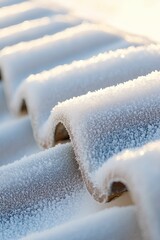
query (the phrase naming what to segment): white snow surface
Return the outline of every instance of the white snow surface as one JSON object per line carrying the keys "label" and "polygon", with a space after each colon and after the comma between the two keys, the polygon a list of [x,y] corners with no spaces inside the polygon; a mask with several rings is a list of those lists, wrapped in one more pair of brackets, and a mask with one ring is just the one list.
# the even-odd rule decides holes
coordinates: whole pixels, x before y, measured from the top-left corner
{"label": "white snow surface", "polygon": [[[3,87],[4,87],[2,82],[0,82],[0,166],[6,164],[13,162],[16,160],[21,158],[25,155],[29,155],[35,152],[37,152],[41,150],[38,148],[33,136],[32,131],[31,125],[28,116],[17,119],[13,116],[12,116],[8,110],[5,98],[4,90]],[[7,150],[9,146],[9,150],[5,151]]]}
{"label": "white snow surface", "polygon": [[77,160],[79,164],[89,191],[100,201],[104,201],[109,197],[101,193],[100,189],[97,189],[96,184],[93,178],[94,172],[109,158],[127,148],[135,148],[155,139],[159,138],[159,132],[158,130],[160,126],[159,115],[160,98],[159,94],[160,88],[160,72],[154,72],[150,74],[131,81],[91,93],[66,101],[57,105],[52,111],[48,120],[43,129],[41,129],[41,133],[45,142],[40,143],[45,147],[50,147],[55,145],[57,140],[60,141],[66,140],[66,134],[64,130],[57,139],[58,124],[62,123],[64,128],[67,130],[73,146]]}
{"label": "white snow surface", "polygon": [[73,221],[63,225],[59,226],[44,232],[30,235],[22,240],[54,240],[52,239],[61,240],[85,240],[96,239],[101,240],[108,239],[113,240],[111,239],[118,240],[140,240],[142,239],[140,230],[136,220],[136,211],[134,207],[123,207],[119,208],[113,207],[115,208],[104,210],[92,215],[73,222]]}
{"label": "white snow surface", "polygon": [[70,11],[60,7],[52,1],[39,1],[0,0],[0,72],[0,145],[0,239],[7,240],[29,239],[34,240],[67,239],[87,240],[91,239],[102,240],[159,240],[160,233],[159,190],[159,173],[160,103],[160,76],[159,61],[160,45],[137,35],[132,35],[95,20],[87,20]]}
{"label": "white snow surface", "polygon": [[[21,158],[25,155],[27,156],[33,153],[41,151],[40,150],[36,144],[33,136],[32,131],[31,125],[29,120],[28,117],[24,117],[17,120],[18,119],[5,119],[5,123],[0,124],[0,166],[6,164],[13,162],[16,160]],[[9,145],[9,149],[7,152],[6,150]]]}
{"label": "white snow surface", "polygon": [[100,204],[92,199],[85,187],[79,170],[78,169],[78,165],[75,160],[73,150],[70,144],[63,145],[59,145],[55,148],[27,157],[6,166],[0,168],[0,197],[1,201],[0,210],[1,219],[0,226],[1,231],[0,236],[1,239],[16,239],[16,238],[27,234],[31,232],[38,231],[61,224],[64,222],[82,217],[99,210],[104,206]]}
{"label": "white snow surface", "polygon": [[16,90],[17,86],[26,78],[31,74],[35,74],[40,72],[44,70],[48,70],[58,65],[66,64],[70,63],[74,60],[80,60],[88,58],[97,54],[101,52],[127,47],[131,45],[140,45],[150,43],[145,39],[136,37],[125,34],[119,34],[113,29],[109,27],[97,24],[89,23],[83,23],[81,24],[70,28],[63,31],[59,33],[48,36],[45,36],[41,38],[27,42],[22,42],[18,44],[3,49],[0,54],[0,68],[3,81],[4,79],[5,89],[8,100],[11,100],[13,95]]}
{"label": "white snow surface", "polygon": [[0,20],[0,29],[3,28],[8,27],[12,25],[15,25],[22,22],[26,20],[30,20],[42,17],[49,16],[53,15],[55,13],[59,13],[60,10],[57,10],[57,12],[55,8],[55,12],[49,9],[42,5],[40,8],[37,3],[30,1],[23,1],[20,3],[9,6],[4,7],[1,9]]}
{"label": "white snow surface", "polygon": [[8,46],[15,45],[16,43],[28,41],[32,40],[37,39],[46,35],[51,35],[58,32],[75,25],[77,25],[82,21],[76,17],[64,14],[62,15],[57,14],[54,16],[44,17],[32,20],[27,20],[19,24],[4,28],[0,29],[0,49],[4,49],[3,48]]}
{"label": "white snow surface", "polygon": [[159,141],[148,144],[138,149],[130,150],[125,150],[120,154],[111,158],[106,162],[102,166],[95,174],[95,178],[98,184],[102,189],[105,193],[112,191],[112,184],[115,182],[120,181],[126,185],[130,192],[132,199],[137,207],[137,211],[138,219],[142,232],[143,238],[148,240],[153,239],[158,240],[160,235],[160,212],[159,205],[157,201],[160,191],[158,181],[159,183],[160,171],[160,148],[159,150],[160,143]]}
{"label": "white snow surface", "polygon": [[[71,64],[59,66],[51,70],[40,73],[36,75],[31,75],[18,87],[10,104],[11,111],[16,114],[21,114],[21,108],[24,100],[25,101],[29,115],[30,115],[32,126],[37,143],[43,145],[41,142],[45,141],[42,136],[42,129],[45,128],[46,123],[52,109],[55,106],[60,102],[67,100],[67,99],[85,94],[89,91],[92,91],[118,84],[135,78],[142,75],[142,76],[147,74],[154,70],[160,70],[159,60],[160,62],[160,45],[151,45],[147,46],[131,47],[124,49],[103,53],[86,60],[82,60],[71,63]],[[62,91],[63,87],[66,91]]]}

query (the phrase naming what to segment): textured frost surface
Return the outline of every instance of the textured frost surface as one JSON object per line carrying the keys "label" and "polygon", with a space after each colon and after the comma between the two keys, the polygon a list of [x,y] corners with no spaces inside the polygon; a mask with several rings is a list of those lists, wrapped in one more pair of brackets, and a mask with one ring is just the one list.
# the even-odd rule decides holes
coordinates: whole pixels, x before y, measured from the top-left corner
{"label": "textured frost surface", "polygon": [[[28,235],[27,239],[86,240],[94,239],[99,240],[111,239],[116,240],[142,240],[141,231],[145,240],[159,240],[159,208],[157,201],[160,192],[159,183],[158,145],[149,146],[115,156],[124,149],[140,146],[160,136],[159,121],[160,117],[159,76],[158,72],[152,74],[121,85],[117,85],[159,69],[159,45],[148,45],[149,41],[117,30],[101,24],[86,22],[71,16],[69,12],[52,5],[47,1],[24,1],[14,0],[6,1],[0,0],[0,7],[10,5],[0,9],[0,49],[0,76],[0,80],[5,80],[0,83],[0,240],[16,240]],[[40,146],[52,149],[40,151],[35,143],[31,123],[33,128],[35,137]],[[21,113],[21,118],[13,117],[6,104],[6,100],[14,113]],[[102,88],[106,89],[66,101],[67,99],[85,94],[89,91],[94,91]],[[69,136],[72,142],[53,146],[58,143],[68,141]],[[25,103],[28,111],[28,117],[24,117]],[[134,207],[123,207],[135,203]],[[122,194],[127,189],[131,191]],[[112,208],[118,205],[122,208]],[[57,102],[64,102],[57,106]],[[127,46],[133,46],[124,50]]]}
{"label": "textured frost surface", "polygon": [[83,218],[77,221],[71,222],[44,232],[26,237],[22,240],[54,240],[52,239],[61,240],[88,240],[93,239],[104,240],[108,239],[121,240],[140,240],[142,239],[136,217],[136,209],[133,207],[126,207],[124,208],[115,208],[104,210],[101,212],[97,213],[85,218]]}
{"label": "textured frost surface", "polygon": [[103,206],[94,201],[88,193],[82,180],[80,171],[74,157],[74,153],[70,144],[66,144],[64,145],[58,145],[57,147],[29,157],[0,168],[0,220],[1,218],[0,225],[0,239],[16,239],[31,232],[39,231],[45,229],[61,224],[67,221],[77,219],[102,209]]}
{"label": "textured frost surface", "polygon": [[131,45],[144,44],[144,40],[136,41],[134,43],[135,38],[130,36],[117,33],[112,29],[105,26],[99,24],[95,24],[83,23],[81,25],[67,29],[59,33],[34,40],[27,42],[20,43],[10,47],[5,48],[1,51],[0,58],[0,67],[2,74],[2,76],[6,86],[5,88],[7,95],[8,99],[11,99],[17,87],[17,85],[31,74],[35,74],[40,72],[44,70],[48,70],[56,66],[61,64],[70,63],[74,60],[80,60],[88,58],[98,53],[119,48],[123,48]]}
{"label": "textured frost surface", "polygon": [[30,122],[28,118],[28,117],[17,119],[12,118],[8,116],[7,117],[3,123],[0,122],[0,166],[6,164],[13,162],[18,159],[22,158],[25,155],[29,155],[36,152],[40,151],[40,150],[37,146],[34,139]]}
{"label": "textured frost surface", "polygon": [[[160,72],[154,72],[145,77],[141,77],[132,81],[112,87],[69,100],[60,104],[54,108],[46,125],[45,133],[46,135],[45,139],[50,139],[48,147],[56,143],[56,127],[59,122],[63,123],[69,134],[73,145],[76,156],[88,181],[88,177],[92,178],[92,174],[110,157],[126,148],[132,148],[143,145],[153,139],[157,138],[156,132],[160,125],[160,98],[159,94],[160,88]],[[54,135],[55,137],[53,142]]]}
{"label": "textured frost surface", "polygon": [[95,178],[100,188],[102,188],[102,191],[106,193],[112,191],[112,186],[113,182],[120,181],[124,183],[129,190],[133,200],[137,207],[137,213],[140,226],[143,231],[143,235],[144,239],[151,239],[158,240],[160,235],[160,211],[159,204],[156,199],[159,199],[160,188],[159,183],[160,179],[160,160],[159,162],[160,154],[160,142],[159,141],[150,143],[138,149],[132,150],[127,150],[118,155],[111,158],[106,162],[102,166],[95,174]]}
{"label": "textured frost surface", "polygon": [[[41,141],[42,128],[50,114],[51,109],[59,102],[65,101],[67,99],[81,95],[94,90],[107,87],[133,79],[141,75],[145,75],[149,73],[153,70],[160,69],[160,45],[150,45],[147,47],[128,47],[130,48],[115,51],[111,51],[108,53],[100,54],[89,59],[75,62],[71,64],[57,67],[49,71],[45,71],[42,73],[36,75],[32,75],[19,86],[10,105],[12,110],[16,113],[20,112],[24,100],[31,118],[33,129],[37,142],[40,143]],[[61,90],[65,88],[65,92]]]}
{"label": "textured frost surface", "polygon": [[0,166],[6,164],[13,162],[18,159],[24,157],[22,156],[27,155],[40,151],[40,150],[37,146],[34,139],[30,122],[28,118],[28,117],[19,118],[17,119],[11,115],[9,111],[8,111],[3,89],[3,84],[4,83],[0,82]]}

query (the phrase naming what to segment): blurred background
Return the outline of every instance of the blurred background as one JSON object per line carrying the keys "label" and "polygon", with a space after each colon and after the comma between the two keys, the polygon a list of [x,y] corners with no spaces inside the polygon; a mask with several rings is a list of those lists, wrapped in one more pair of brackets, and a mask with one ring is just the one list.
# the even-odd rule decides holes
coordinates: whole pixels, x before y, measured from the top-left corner
{"label": "blurred background", "polygon": [[160,33],[159,29],[160,17],[160,0],[50,0],[71,9],[77,13],[81,16],[100,21],[108,23],[122,30],[142,35],[147,37],[153,40],[160,42]]}

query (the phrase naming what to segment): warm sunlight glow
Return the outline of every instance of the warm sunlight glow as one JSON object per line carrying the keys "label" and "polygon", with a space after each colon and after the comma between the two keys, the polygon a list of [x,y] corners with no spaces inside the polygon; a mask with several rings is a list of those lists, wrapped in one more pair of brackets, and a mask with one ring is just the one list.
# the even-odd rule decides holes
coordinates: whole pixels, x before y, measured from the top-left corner
{"label": "warm sunlight glow", "polygon": [[128,0],[123,0],[119,1],[115,0],[109,1],[111,0],[80,0],[68,0],[66,1],[62,0],[58,0],[59,3],[62,3],[76,10],[79,14],[92,19],[97,19],[103,22],[109,23],[121,29],[137,34],[144,35],[151,39],[156,41],[160,41],[160,33],[156,27],[159,22],[160,16],[159,14],[160,10],[160,1],[156,0],[142,0],[138,1]]}

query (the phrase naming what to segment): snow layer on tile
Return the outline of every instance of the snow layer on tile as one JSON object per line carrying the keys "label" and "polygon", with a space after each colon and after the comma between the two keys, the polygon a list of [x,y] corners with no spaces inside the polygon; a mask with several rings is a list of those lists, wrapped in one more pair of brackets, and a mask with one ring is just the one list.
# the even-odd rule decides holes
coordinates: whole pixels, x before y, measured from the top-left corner
{"label": "snow layer on tile", "polygon": [[51,10],[41,4],[40,8],[38,4],[33,2],[34,1],[25,1],[23,2],[9,6],[4,7],[0,9],[0,29],[8,27],[12,25],[15,25],[22,22],[26,20],[30,20],[42,17],[54,15],[52,14],[56,13],[60,13],[58,9],[58,11]]}
{"label": "snow layer on tile", "polygon": [[48,71],[45,71],[36,75],[32,75],[18,87],[10,104],[12,111],[16,114],[21,114],[21,108],[23,104],[23,101],[25,101],[30,116],[35,137],[38,143],[42,140],[40,139],[42,127],[43,129],[50,114],[51,109],[57,104],[70,98],[85,94],[89,91],[93,91],[99,89],[122,83],[128,80],[136,78],[141,75],[145,75],[154,70],[160,70],[160,45],[148,45],[150,46],[131,47],[98,55],[86,60],[73,62],[72,64],[60,66]]}
{"label": "snow layer on tile", "polygon": [[6,28],[0,29],[0,49],[3,49],[4,47],[14,45],[20,42],[28,41],[32,40],[37,39],[46,35],[51,35],[58,32],[63,30],[66,28],[71,27],[75,25],[78,25],[81,21],[81,20],[75,17],[66,15],[56,15],[52,17],[45,17],[23,22],[19,24],[11,26]]}
{"label": "snow layer on tile", "polygon": [[127,148],[132,148],[140,146],[160,136],[155,133],[160,126],[160,97],[159,93],[160,89],[160,72],[154,72],[144,77],[143,76],[131,81],[101,90],[79,97],[61,103],[53,109],[44,129],[41,129],[41,133],[44,134],[46,142],[42,143],[46,147],[50,147],[56,144],[58,130],[60,125],[62,134],[58,136],[58,141],[66,139],[66,130],[67,130],[73,145],[74,150],[89,191],[100,201],[103,201],[105,196],[96,188],[94,181],[92,181],[92,176],[97,169],[102,166],[104,162],[115,154]]}
{"label": "snow layer on tile", "polygon": [[29,157],[25,157],[21,160],[0,168],[0,220],[1,218],[0,225],[0,238],[4,240],[12,239],[16,239],[21,236],[25,236],[27,234],[53,227],[68,221],[78,219],[100,210],[106,205],[100,204],[94,200],[88,193],[85,186],[80,173],[79,168],[75,160],[74,153],[71,144],[70,144],[59,145],[54,148],[50,149]]}
{"label": "snow layer on tile", "polygon": [[158,199],[159,199],[160,188],[159,183],[160,179],[160,142],[156,141],[148,144],[138,149],[130,150],[124,150],[121,154],[114,156],[104,163],[100,169],[95,173],[95,179],[97,183],[102,190],[106,195],[110,194],[114,182],[120,181],[126,185],[130,192],[132,198],[134,202],[137,207],[137,213],[138,219],[143,235],[144,239],[149,240],[149,239],[158,240],[160,235],[160,211]]}
{"label": "snow layer on tile", "polygon": [[0,166],[13,162],[18,159],[23,157],[25,155],[29,155],[36,152],[40,151],[34,139],[32,130],[30,122],[28,118],[29,117],[16,118],[10,114],[10,113],[7,107],[4,91],[2,82],[0,82]]}
{"label": "snow layer on tile", "polygon": [[134,37],[118,34],[111,28],[102,25],[96,24],[83,23],[83,24],[65,30],[59,33],[49,36],[27,42],[22,43],[9,47],[5,48],[1,51],[0,58],[0,68],[2,73],[2,77],[5,83],[5,88],[8,99],[11,99],[14,92],[18,84],[26,78],[31,74],[39,73],[44,70],[48,70],[56,66],[61,64],[70,63],[74,60],[80,60],[88,58],[94,55],[104,51],[111,50],[132,45],[140,45],[146,43],[143,38],[139,41],[134,42]]}
{"label": "snow layer on tile", "polygon": [[139,227],[137,223],[136,215],[136,211],[135,207],[130,207],[116,208],[115,208],[103,210],[103,211],[93,214],[92,215],[73,222],[73,221],[63,225],[59,226],[47,231],[27,236],[26,238],[23,238],[23,240],[52,240],[54,239],[59,240],[88,240],[93,239],[104,240],[108,239],[121,240],[140,240],[142,239]]}
{"label": "snow layer on tile", "polygon": [[[155,69],[159,70],[159,46],[150,46],[145,48],[128,48],[126,54],[121,50],[98,56],[88,60],[78,62],[53,69],[56,65],[70,63],[74,60],[85,59],[100,52],[136,45],[148,44],[148,40],[129,35],[101,25],[84,23],[78,26],[54,35],[48,32],[51,36],[41,38],[49,29],[47,23],[41,18],[64,12],[55,8],[30,1],[3,8],[0,11],[0,33],[5,34],[6,28],[10,33],[10,44],[22,41],[27,41],[4,49],[0,54],[0,65],[4,82],[0,83],[0,165],[6,165],[0,167],[0,239],[7,240],[17,239],[32,233],[50,229],[51,230],[30,238],[42,238],[47,235],[47,239],[76,239],[88,239],[95,238],[121,240],[141,240],[140,230],[145,240],[158,240],[159,234],[159,208],[157,201],[160,190],[158,184],[159,180],[158,147],[148,147],[132,152],[128,150],[126,158],[114,155],[126,148],[134,148],[160,137],[159,121],[160,117],[159,72],[116,86],[112,87],[64,102],[55,107],[49,117],[49,112],[57,103],[72,97],[120,83],[136,77],[140,75],[144,75]],[[6,106],[7,95],[11,103],[14,97],[12,107],[15,111],[19,111],[23,99],[26,102],[37,140],[43,147],[51,147],[59,141],[67,140],[69,134],[71,143],[56,146],[40,153],[34,141],[30,122],[28,116],[17,119],[11,116]],[[123,208],[103,209],[112,206],[121,199],[124,205],[124,198],[119,198],[111,203],[100,204],[93,199],[91,195],[100,202],[105,202],[129,189],[136,207]],[[22,30],[25,26],[24,20],[29,20],[28,30]],[[19,31],[15,40],[14,30],[18,27]],[[35,152],[36,154],[22,158],[23,154],[28,155]],[[121,185],[120,189],[116,188],[118,180]],[[104,209],[99,214],[95,212]],[[40,38],[29,42],[33,38]],[[87,192],[86,185],[91,194]],[[126,192],[122,197],[128,196]],[[40,22],[33,20],[38,18]],[[37,73],[41,74],[29,76]],[[44,70],[48,71],[39,73]],[[37,93],[38,97],[34,97]]]}
{"label": "snow layer on tile", "polygon": [[28,118],[29,117],[23,117],[19,119],[15,119],[8,116],[1,122],[0,123],[0,166],[3,165],[13,162],[18,159],[22,158],[25,155],[29,155],[36,152],[39,152],[40,150],[37,146],[37,145],[34,139],[30,122]]}

